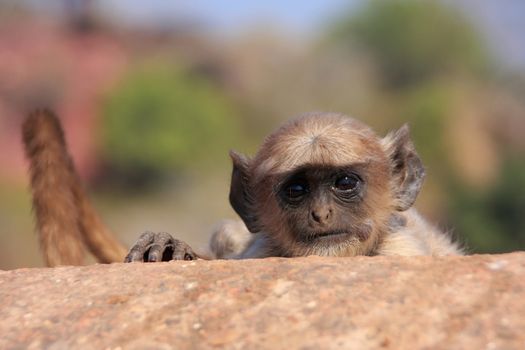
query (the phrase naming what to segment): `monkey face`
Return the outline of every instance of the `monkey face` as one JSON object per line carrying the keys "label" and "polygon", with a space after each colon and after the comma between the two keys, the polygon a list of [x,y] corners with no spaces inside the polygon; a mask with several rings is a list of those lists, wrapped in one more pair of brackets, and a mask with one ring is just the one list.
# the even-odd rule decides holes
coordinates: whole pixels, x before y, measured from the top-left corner
{"label": "monkey face", "polygon": [[336,167],[317,165],[309,165],[287,174],[283,175],[274,190],[279,205],[286,218],[287,230],[299,243],[325,245],[344,241],[350,239],[366,240],[370,234],[371,228],[369,220],[366,220],[366,205],[362,205],[366,197],[367,184],[364,179],[365,167],[361,165],[342,167]]}

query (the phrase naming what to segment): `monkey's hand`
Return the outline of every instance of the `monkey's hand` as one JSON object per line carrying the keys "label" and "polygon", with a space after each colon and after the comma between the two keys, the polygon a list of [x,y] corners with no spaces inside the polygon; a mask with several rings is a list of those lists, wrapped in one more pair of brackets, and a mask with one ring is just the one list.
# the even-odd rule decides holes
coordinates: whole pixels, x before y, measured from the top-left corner
{"label": "monkey's hand", "polygon": [[193,251],[191,247],[184,242],[173,238],[170,234],[163,232],[155,232],[147,231],[142,233],[125,258],[124,262],[152,262],[176,260],[197,260],[197,254]]}

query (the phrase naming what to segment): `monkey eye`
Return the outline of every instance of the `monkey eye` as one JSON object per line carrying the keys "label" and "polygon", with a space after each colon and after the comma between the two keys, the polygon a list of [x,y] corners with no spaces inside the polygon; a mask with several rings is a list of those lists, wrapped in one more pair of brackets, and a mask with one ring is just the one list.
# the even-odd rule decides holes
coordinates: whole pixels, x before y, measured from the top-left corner
{"label": "monkey eye", "polygon": [[285,192],[288,198],[294,200],[298,199],[305,195],[308,191],[308,187],[306,184],[302,183],[292,183],[285,187]]}
{"label": "monkey eye", "polygon": [[354,174],[349,174],[351,175],[344,175],[337,178],[334,184],[334,188],[340,191],[346,192],[350,192],[354,190],[359,186],[360,180],[358,176]]}

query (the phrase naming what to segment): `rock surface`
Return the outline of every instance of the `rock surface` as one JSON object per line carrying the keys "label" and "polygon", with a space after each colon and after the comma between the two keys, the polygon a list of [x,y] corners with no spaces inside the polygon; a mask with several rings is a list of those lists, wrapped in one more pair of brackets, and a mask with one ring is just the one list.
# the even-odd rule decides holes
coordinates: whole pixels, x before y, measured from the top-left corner
{"label": "rock surface", "polygon": [[230,348],[245,349],[268,348],[298,348],[311,349],[348,348],[356,349],[371,348],[412,349],[418,348],[525,349],[525,252],[512,254],[438,258],[422,257],[387,257],[266,259],[262,260],[177,262],[148,264],[119,264],[47,269],[24,269],[0,272],[0,349],[147,349]]}

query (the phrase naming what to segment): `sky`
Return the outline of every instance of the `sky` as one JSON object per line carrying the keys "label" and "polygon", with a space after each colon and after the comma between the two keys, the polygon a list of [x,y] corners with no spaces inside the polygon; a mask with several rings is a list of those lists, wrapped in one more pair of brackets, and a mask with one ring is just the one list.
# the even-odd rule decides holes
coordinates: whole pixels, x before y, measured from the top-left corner
{"label": "sky", "polygon": [[230,32],[238,31],[258,23],[268,22],[277,24],[285,29],[300,33],[309,32],[316,29],[343,8],[355,5],[358,1],[340,0],[326,0],[322,1],[304,0],[293,0],[239,1],[232,0],[210,1],[203,0],[179,1],[151,0],[147,2],[136,1],[132,7],[129,0],[110,0],[105,2],[109,8],[113,8],[118,16],[134,21],[154,21],[168,22],[176,18],[186,18],[204,23],[221,31]]}
{"label": "sky", "polygon": [[[256,24],[271,23],[296,34],[309,36],[313,34],[329,20],[344,10],[355,8],[363,1],[357,0],[283,0],[250,1],[222,0],[218,1],[206,0],[178,1],[154,0],[147,1],[107,0],[103,2],[116,15],[126,20],[135,22],[168,23],[175,18],[186,18],[191,22],[206,24],[209,28],[227,34],[236,33]],[[461,9],[479,28],[482,33],[488,37],[489,41],[503,61],[516,67],[525,69],[525,0],[455,0],[448,2]]]}
{"label": "sky", "polygon": [[[365,0],[277,0],[255,1],[223,0],[151,0],[147,1],[137,0],[94,0],[99,6],[102,14],[128,24],[139,25],[157,25],[168,26],[177,23],[192,24],[199,28],[220,35],[235,35],[255,26],[271,25],[284,30],[293,35],[312,36],[330,19],[349,9],[354,9]],[[525,70],[525,0],[441,0],[457,7],[475,23],[504,62],[516,68]],[[67,0],[17,0],[22,3],[28,3],[40,11],[57,12]]]}

